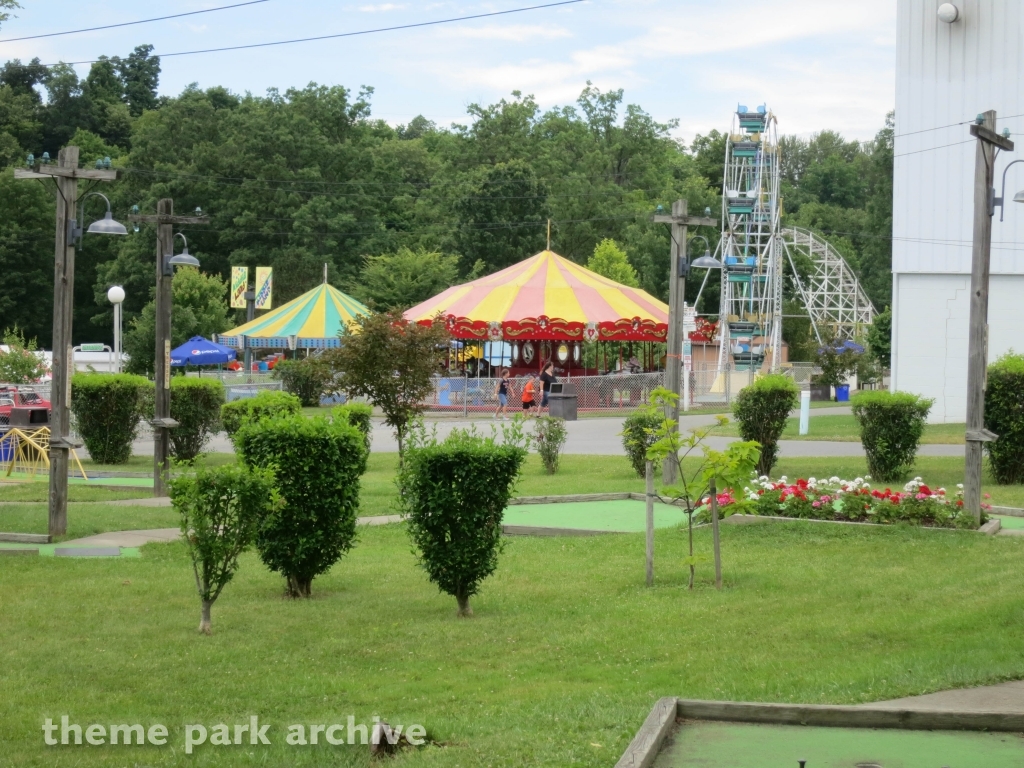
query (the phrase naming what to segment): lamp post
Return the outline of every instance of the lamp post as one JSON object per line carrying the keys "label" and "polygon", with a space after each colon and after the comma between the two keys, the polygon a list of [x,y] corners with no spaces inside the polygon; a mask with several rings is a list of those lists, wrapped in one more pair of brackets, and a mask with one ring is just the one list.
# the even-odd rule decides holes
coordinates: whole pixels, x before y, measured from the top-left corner
{"label": "lamp post", "polygon": [[[189,253],[184,235],[173,233],[173,225],[207,223],[206,216],[173,216],[173,200],[162,199],[158,201],[156,215],[131,215],[128,220],[139,223],[154,223],[158,225],[156,261],[156,320],[154,373],[155,385],[154,419],[151,423],[154,429],[154,496],[167,496],[169,444],[169,430],[177,426],[177,422],[170,418],[170,375],[172,278],[174,266],[199,266],[199,261]],[[185,240],[185,246],[181,254],[173,255],[173,244],[176,236]]]}
{"label": "lamp post", "polygon": [[[51,423],[48,528],[50,536],[65,535],[67,527],[67,491],[69,456],[73,443],[70,437],[71,376],[73,369],[72,332],[75,244],[83,233],[76,223],[80,221],[78,189],[78,181],[113,181],[120,177],[120,170],[107,168],[79,169],[79,147],[69,146],[60,151],[57,164],[51,164],[48,153],[44,153],[40,163],[30,154],[26,168],[15,169],[15,179],[53,180],[56,184],[56,232],[55,245],[51,400],[52,416]],[[108,201],[107,214],[101,222],[96,222],[88,228],[89,233],[126,234],[122,226],[119,232],[111,215]]]}
{"label": "lamp post", "polygon": [[114,351],[116,362],[116,373],[120,373],[122,365],[122,353],[121,349],[122,343],[121,335],[122,333],[122,304],[125,298],[125,292],[122,286],[115,285],[108,289],[107,295],[108,301],[112,302],[114,315]]}
{"label": "lamp post", "polygon": [[[704,254],[691,262],[685,262],[686,255],[681,256],[682,261],[679,266],[680,274],[684,279],[692,268],[707,269],[721,269],[723,266],[721,262],[711,256],[710,244],[707,238],[697,234],[687,243],[687,252],[690,244],[695,240],[704,240],[705,250]],[[689,411],[690,399],[690,372],[692,364],[692,343],[684,333],[682,343],[683,407],[684,412]],[[685,333],[686,326],[684,310],[683,328]],[[695,301],[694,311],[697,306]],[[704,286],[702,282],[701,292]]]}

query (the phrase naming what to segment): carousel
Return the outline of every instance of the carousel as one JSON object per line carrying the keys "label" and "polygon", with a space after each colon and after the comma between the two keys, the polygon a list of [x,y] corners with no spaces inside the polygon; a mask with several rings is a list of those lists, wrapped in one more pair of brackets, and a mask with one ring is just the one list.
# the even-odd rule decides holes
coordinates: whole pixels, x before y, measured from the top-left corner
{"label": "carousel", "polygon": [[621,285],[547,249],[511,267],[479,279],[453,287],[405,312],[407,320],[427,325],[440,315],[454,339],[467,347],[475,346],[481,351],[474,356],[477,360],[499,359],[517,375],[539,371],[549,360],[564,372],[579,375],[634,368],[651,371],[658,366],[667,334],[668,306],[641,289]]}

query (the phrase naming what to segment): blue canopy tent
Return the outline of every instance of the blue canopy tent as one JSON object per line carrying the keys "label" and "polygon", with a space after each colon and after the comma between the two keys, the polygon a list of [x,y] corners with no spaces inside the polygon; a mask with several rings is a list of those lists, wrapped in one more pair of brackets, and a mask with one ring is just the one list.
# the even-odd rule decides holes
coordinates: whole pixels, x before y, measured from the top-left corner
{"label": "blue canopy tent", "polygon": [[195,336],[171,352],[171,366],[180,367],[191,365],[198,366],[209,365],[220,365],[237,359],[235,350],[210,341],[201,336]]}

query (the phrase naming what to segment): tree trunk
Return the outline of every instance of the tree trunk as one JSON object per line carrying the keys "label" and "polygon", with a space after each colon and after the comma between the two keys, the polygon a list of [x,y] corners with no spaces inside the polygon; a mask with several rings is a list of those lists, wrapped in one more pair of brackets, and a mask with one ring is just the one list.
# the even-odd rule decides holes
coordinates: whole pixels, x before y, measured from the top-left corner
{"label": "tree trunk", "polygon": [[458,609],[458,617],[471,617],[473,614],[469,604],[469,596],[461,595],[457,595]]}
{"label": "tree trunk", "polygon": [[310,597],[311,591],[311,583],[312,579],[304,579],[298,576],[292,575],[287,575],[287,583],[286,592],[289,597],[296,598],[306,598]]}
{"label": "tree trunk", "polygon": [[201,620],[199,628],[199,632],[205,635],[212,635],[211,622],[211,608],[214,601],[202,600],[201,615]]}
{"label": "tree trunk", "polygon": [[693,541],[692,510],[688,510],[689,554],[691,561],[689,567],[689,579],[688,588],[692,591],[694,587],[695,571],[695,567],[692,561],[694,552],[693,547]]}

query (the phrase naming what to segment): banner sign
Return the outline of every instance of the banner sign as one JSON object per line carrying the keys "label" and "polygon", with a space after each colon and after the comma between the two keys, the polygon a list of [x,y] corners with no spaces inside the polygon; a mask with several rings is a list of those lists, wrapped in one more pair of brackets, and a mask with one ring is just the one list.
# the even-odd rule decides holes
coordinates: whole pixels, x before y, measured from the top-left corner
{"label": "banner sign", "polygon": [[231,273],[230,296],[230,308],[246,308],[246,303],[244,295],[248,288],[248,267],[231,267]]}
{"label": "banner sign", "polygon": [[272,268],[264,267],[256,267],[255,309],[270,309],[272,306]]}

